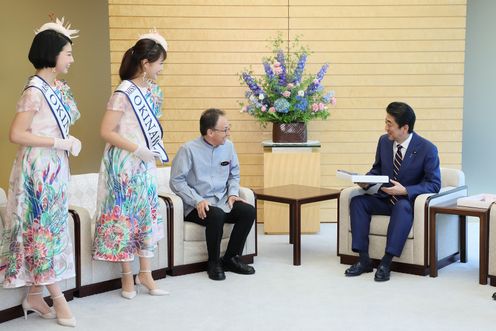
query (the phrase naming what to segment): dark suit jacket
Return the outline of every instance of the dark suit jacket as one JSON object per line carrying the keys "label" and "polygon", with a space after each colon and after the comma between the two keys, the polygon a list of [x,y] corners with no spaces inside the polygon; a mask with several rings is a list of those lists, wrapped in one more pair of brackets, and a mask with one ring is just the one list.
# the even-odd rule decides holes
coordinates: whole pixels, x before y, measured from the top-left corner
{"label": "dark suit jacket", "polygon": [[[408,198],[412,204],[417,196],[424,193],[435,193],[439,192],[441,186],[440,165],[437,148],[431,142],[412,132],[412,138],[404,156],[399,172],[399,176],[398,180],[406,189],[408,193]],[[394,179],[393,168],[393,141],[388,139],[387,134],[383,134],[379,139],[374,164],[368,174],[377,175],[387,175],[390,179]],[[389,195],[379,189],[377,195],[383,198],[389,197]],[[383,186],[392,186],[390,183]]]}

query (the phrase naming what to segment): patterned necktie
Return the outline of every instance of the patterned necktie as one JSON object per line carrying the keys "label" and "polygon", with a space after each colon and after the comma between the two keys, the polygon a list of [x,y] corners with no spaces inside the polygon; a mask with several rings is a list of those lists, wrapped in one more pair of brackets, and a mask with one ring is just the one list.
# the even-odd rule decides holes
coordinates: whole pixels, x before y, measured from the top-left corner
{"label": "patterned necktie", "polygon": [[[402,154],[401,150],[404,146],[398,145],[397,150],[395,154],[393,165],[393,174],[394,176],[393,178],[396,182],[398,179],[399,169],[400,169],[403,157]],[[392,195],[389,200],[392,205],[394,205],[398,201],[398,197],[394,195]]]}

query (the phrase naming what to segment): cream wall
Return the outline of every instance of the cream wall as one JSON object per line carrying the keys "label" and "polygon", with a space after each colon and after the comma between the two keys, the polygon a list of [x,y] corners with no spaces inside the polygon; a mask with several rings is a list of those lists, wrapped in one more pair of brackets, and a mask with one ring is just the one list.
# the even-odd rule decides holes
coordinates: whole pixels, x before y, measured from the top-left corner
{"label": "cream wall", "polygon": [[84,146],[78,158],[71,158],[71,173],[93,172],[98,171],[104,144],[99,135],[100,120],[105,110],[105,106],[111,92],[108,26],[108,5],[106,1],[94,0],[81,1],[75,0],[18,0],[9,2],[8,6],[4,5],[0,14],[0,30],[4,32],[0,57],[0,97],[2,104],[0,111],[0,149],[1,153],[0,172],[0,187],[7,189],[9,176],[18,146],[10,143],[8,139],[9,127],[15,115],[16,103],[29,76],[34,74],[34,69],[27,57],[34,35],[34,30],[49,20],[48,14],[52,13],[60,17],[65,16],[73,28],[80,29],[80,36],[73,43],[73,53],[76,61],[71,67],[68,75],[58,77],[67,80],[72,89],[82,117],[71,129],[71,134],[79,138]]}
{"label": "cream wall", "polygon": [[[399,100],[409,103],[417,112],[416,131],[436,143],[439,148],[442,166],[460,168],[461,161],[466,0],[277,0],[273,1],[259,0],[250,1],[232,0],[191,0],[187,2],[176,0],[109,0],[110,42],[113,86],[118,83],[117,71],[123,52],[134,43],[137,35],[155,26],[169,41],[169,52],[164,72],[159,82],[165,93],[163,125],[165,129],[165,146],[172,158],[181,144],[198,136],[198,119],[201,112],[208,107],[218,107],[226,110],[233,126],[232,139],[236,145],[241,163],[242,185],[257,188],[263,186],[263,162],[261,140],[270,139],[270,128],[262,129],[249,116],[240,113],[237,101],[241,100],[246,87],[240,86],[237,74],[251,64],[256,73],[263,73],[261,58],[267,54],[266,40],[281,30],[284,38],[293,39],[296,35],[315,52],[309,59],[308,69],[313,73],[325,62],[332,64],[324,84],[336,91],[338,103],[328,121],[309,123],[309,138],[322,141],[321,180],[322,186],[335,188],[345,185],[335,179],[335,169],[344,168],[363,172],[368,170],[373,160],[377,139],[383,131],[384,109],[389,102]],[[322,204],[322,221],[336,221],[335,202]]]}

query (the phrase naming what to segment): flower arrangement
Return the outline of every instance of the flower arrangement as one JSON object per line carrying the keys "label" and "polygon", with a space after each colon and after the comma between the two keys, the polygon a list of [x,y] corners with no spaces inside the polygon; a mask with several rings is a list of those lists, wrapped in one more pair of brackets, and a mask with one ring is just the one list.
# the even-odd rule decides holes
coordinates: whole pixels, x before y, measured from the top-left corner
{"label": "flower arrangement", "polygon": [[283,42],[280,34],[273,42],[273,57],[263,58],[263,63],[265,74],[258,78],[248,71],[243,72],[240,76],[240,80],[250,88],[245,94],[248,103],[239,102],[242,107],[241,112],[245,112],[255,117],[264,127],[268,122],[281,123],[288,123],[307,122],[314,119],[326,119],[329,115],[329,104],[336,105],[336,100],[333,90],[326,93],[321,83],[329,67],[327,63],[323,65],[315,76],[303,74],[309,51],[303,47],[299,47],[297,39],[293,44],[293,49],[298,49],[293,53],[284,53],[281,46]]}

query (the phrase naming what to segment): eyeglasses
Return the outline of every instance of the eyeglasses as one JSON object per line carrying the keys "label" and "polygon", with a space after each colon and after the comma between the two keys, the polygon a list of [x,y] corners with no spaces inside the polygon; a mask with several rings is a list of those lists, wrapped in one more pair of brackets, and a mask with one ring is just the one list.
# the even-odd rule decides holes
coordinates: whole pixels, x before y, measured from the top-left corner
{"label": "eyeglasses", "polygon": [[229,126],[223,129],[219,129],[213,128],[212,130],[219,132],[223,132],[224,134],[228,134],[226,133],[231,131],[231,125],[229,125]]}

